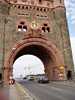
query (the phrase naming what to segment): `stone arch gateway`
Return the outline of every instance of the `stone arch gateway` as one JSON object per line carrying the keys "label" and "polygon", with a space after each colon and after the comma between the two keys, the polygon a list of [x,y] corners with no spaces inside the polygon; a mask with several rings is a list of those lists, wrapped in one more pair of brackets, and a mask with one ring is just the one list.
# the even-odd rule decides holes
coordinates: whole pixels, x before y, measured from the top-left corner
{"label": "stone arch gateway", "polygon": [[[63,66],[64,68],[64,61],[63,57],[61,53],[54,44],[46,39],[33,37],[32,38],[28,38],[24,40],[22,40],[13,47],[10,54],[9,55],[8,60],[6,60],[5,65],[4,79],[7,83],[9,81],[9,77],[12,75],[13,67],[12,67],[15,60],[22,55],[27,54],[32,54],[38,57],[43,61],[45,68],[45,72],[48,76],[49,80],[64,80],[65,78],[65,67],[63,71],[64,72],[61,72],[60,67]],[[61,74],[62,76],[59,75]]]}
{"label": "stone arch gateway", "polygon": [[74,66],[72,57],[72,53],[71,48],[69,34],[67,24],[66,15],[66,11],[64,3],[64,0],[55,0],[42,0],[40,3],[39,0],[30,0],[26,0],[26,2],[25,2],[22,0],[16,0],[16,2],[13,0],[0,0],[0,76],[1,76],[0,80],[3,80],[7,83],[9,80],[10,75],[12,75],[13,66],[12,68],[12,66],[15,60],[22,55],[27,54],[32,54],[40,58],[44,64],[45,70],[45,72],[50,80],[65,80],[66,78],[67,72],[69,69],[72,73],[72,77],[73,77],[74,71]]}

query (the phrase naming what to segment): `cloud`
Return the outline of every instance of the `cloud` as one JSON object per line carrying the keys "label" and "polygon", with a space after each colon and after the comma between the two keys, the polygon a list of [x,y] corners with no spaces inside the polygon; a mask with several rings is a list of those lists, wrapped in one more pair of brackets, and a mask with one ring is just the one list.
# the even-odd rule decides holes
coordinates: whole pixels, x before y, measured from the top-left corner
{"label": "cloud", "polygon": [[75,68],[75,37],[71,37],[70,39],[71,41],[72,53],[73,54],[74,66]]}

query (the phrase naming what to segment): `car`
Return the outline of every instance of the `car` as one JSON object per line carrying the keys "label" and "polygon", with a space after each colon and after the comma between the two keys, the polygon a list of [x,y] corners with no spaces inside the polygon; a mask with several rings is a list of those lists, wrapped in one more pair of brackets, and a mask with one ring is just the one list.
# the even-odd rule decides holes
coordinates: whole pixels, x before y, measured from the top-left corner
{"label": "car", "polygon": [[27,77],[22,78],[25,79],[27,79]]}
{"label": "car", "polygon": [[34,81],[34,77],[32,75],[29,79],[29,81]]}
{"label": "car", "polygon": [[45,77],[41,79],[39,77],[38,83],[49,83],[49,79],[46,77]]}

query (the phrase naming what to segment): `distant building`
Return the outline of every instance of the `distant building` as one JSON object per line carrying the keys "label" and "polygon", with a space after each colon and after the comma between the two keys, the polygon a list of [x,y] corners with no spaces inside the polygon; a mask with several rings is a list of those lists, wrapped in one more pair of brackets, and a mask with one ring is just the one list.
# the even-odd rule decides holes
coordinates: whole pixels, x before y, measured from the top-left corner
{"label": "distant building", "polygon": [[37,74],[35,75],[31,74],[33,75],[28,75],[23,78],[25,79],[29,79],[33,78],[35,80],[41,79],[45,77],[47,75],[45,74]]}

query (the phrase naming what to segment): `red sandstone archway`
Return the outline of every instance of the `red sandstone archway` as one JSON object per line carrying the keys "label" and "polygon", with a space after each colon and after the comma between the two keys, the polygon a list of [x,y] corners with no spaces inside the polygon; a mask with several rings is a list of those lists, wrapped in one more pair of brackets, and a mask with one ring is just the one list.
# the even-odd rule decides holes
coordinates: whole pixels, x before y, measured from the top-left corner
{"label": "red sandstone archway", "polygon": [[4,81],[7,82],[9,81],[9,77],[12,75],[13,67],[12,67],[14,62],[17,58],[23,54],[27,54],[28,53],[38,56],[43,62],[45,67],[45,71],[48,76],[49,79],[52,80],[60,80],[60,78],[61,80],[60,75],[62,75],[62,80],[65,79],[65,68],[62,72],[61,70],[61,66],[64,66],[64,62],[63,57],[61,53],[52,42],[46,39],[37,37],[31,37],[26,38],[22,40],[13,47],[9,55],[8,60],[5,61],[5,65],[4,76]]}

